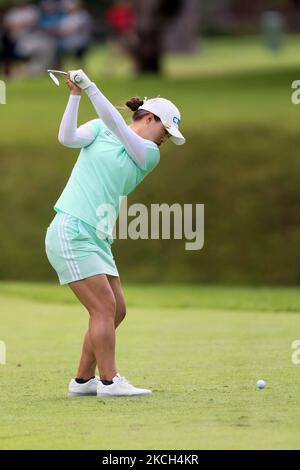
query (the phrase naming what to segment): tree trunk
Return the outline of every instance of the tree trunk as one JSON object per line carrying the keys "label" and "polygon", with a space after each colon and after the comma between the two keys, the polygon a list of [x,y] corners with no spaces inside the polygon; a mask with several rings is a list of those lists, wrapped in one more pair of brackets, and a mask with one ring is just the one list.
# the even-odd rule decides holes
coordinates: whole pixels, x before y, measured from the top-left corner
{"label": "tree trunk", "polygon": [[161,73],[161,60],[163,52],[163,34],[167,22],[178,14],[183,4],[183,0],[174,0],[171,2],[168,0],[136,0],[134,1],[137,18],[136,32],[137,34],[137,42],[133,52],[136,63],[136,68],[139,73]]}

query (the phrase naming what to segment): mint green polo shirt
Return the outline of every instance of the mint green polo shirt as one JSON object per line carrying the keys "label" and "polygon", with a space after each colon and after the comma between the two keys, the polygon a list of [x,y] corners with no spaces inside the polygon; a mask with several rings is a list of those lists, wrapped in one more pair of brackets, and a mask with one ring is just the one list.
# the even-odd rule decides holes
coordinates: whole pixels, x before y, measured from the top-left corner
{"label": "mint green polo shirt", "polygon": [[80,219],[96,228],[101,236],[108,239],[109,243],[113,243],[113,227],[119,212],[119,198],[127,195],[132,192],[160,161],[159,147],[153,142],[147,139],[146,161],[143,167],[136,164],[130,156],[124,146],[103,122],[100,118],[88,122],[95,138],[91,144],[82,148],[65,187],[62,193],[53,207],[55,211],[63,211]]}

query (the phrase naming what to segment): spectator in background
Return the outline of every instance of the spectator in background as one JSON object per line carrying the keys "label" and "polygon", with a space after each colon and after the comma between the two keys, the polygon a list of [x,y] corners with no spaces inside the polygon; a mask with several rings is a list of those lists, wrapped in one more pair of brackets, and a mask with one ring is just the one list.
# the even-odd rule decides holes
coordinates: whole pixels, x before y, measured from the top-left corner
{"label": "spectator in background", "polygon": [[42,29],[47,32],[51,36],[56,37],[58,36],[60,24],[62,20],[67,14],[63,10],[62,0],[42,0],[40,6],[40,10],[41,8],[40,14],[39,23]]}
{"label": "spectator in background", "polygon": [[39,21],[40,26],[48,35],[52,40],[55,46],[55,55],[54,66],[53,68],[57,69],[61,68],[61,63],[60,42],[60,30],[61,22],[66,18],[67,14],[63,9],[62,0],[42,0],[40,7],[41,9]]}
{"label": "spectator in background", "polygon": [[[92,19],[90,15],[83,7],[79,0],[42,0],[39,8],[26,0],[16,0],[16,6],[10,9],[4,14],[1,39],[0,56],[4,64],[4,75],[9,76],[17,76],[43,74],[47,68],[61,68],[63,55],[72,55],[79,59],[81,67],[84,56],[91,41],[92,31]],[[21,62],[22,68],[16,65]]]}
{"label": "spectator in background", "polygon": [[[2,54],[4,65],[4,74],[9,76],[17,73],[18,76],[27,75],[35,75],[43,72],[48,67],[53,65],[55,46],[49,37],[39,28],[39,10],[36,6],[25,0],[18,0],[16,6],[8,10],[5,14],[3,20],[2,50]],[[26,68],[21,70],[12,68],[15,62],[21,62],[26,64]]]}
{"label": "spectator in background", "polygon": [[2,57],[4,64],[4,74],[8,76],[12,74],[13,61],[24,61],[29,58],[19,50],[19,44],[36,26],[38,19],[38,9],[25,0],[19,0],[16,5],[16,6],[10,9],[5,13],[3,18],[2,49]]}
{"label": "spectator in background", "polygon": [[265,46],[274,53],[278,52],[282,48],[284,40],[284,19],[282,14],[278,11],[266,11],[262,14],[261,21],[262,29],[264,37]]}
{"label": "spectator in background", "polygon": [[123,37],[131,33],[134,28],[135,22],[135,14],[134,9],[130,0],[119,0],[113,5],[107,9],[105,16],[106,21],[107,25],[111,28],[111,35],[117,39],[122,43]]}
{"label": "spectator in background", "polygon": [[108,39],[107,43],[108,49],[108,55],[107,62],[109,63],[109,67],[104,67],[110,74],[114,71],[112,67],[117,67],[121,62],[125,55],[131,55],[136,43],[135,25],[136,19],[135,14],[135,10],[130,0],[117,0],[114,4],[107,9],[105,15],[105,22],[109,29]]}
{"label": "spectator in background", "polygon": [[82,5],[81,0],[63,0],[62,5],[65,15],[62,19],[59,26],[60,46],[60,54],[63,55],[67,54],[75,56],[80,61],[80,65],[82,65],[83,60],[91,41],[93,25],[92,17]]}

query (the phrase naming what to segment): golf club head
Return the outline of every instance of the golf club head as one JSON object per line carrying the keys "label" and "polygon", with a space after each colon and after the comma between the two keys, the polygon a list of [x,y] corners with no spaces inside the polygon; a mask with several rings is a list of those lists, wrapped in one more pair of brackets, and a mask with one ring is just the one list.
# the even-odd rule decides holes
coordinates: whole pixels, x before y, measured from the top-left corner
{"label": "golf club head", "polygon": [[59,81],[52,72],[49,72],[49,75],[53,82],[58,86],[60,85]]}
{"label": "golf club head", "polygon": [[50,77],[54,83],[58,86],[60,84],[58,79],[54,74],[68,75],[66,74],[68,73],[63,71],[57,70],[48,69],[47,72],[48,72]]}

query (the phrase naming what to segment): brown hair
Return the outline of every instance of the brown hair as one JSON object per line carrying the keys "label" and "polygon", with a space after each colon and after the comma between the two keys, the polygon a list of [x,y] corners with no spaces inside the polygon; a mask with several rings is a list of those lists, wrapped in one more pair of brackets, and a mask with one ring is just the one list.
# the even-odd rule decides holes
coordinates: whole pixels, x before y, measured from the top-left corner
{"label": "brown hair", "polygon": [[[150,113],[149,111],[142,109],[138,109],[140,106],[144,104],[144,100],[142,100],[138,97],[132,97],[131,99],[126,102],[126,106],[132,110],[134,112],[132,116],[133,121],[137,121],[141,119],[146,115]],[[156,121],[160,121],[159,117],[153,114]]]}

